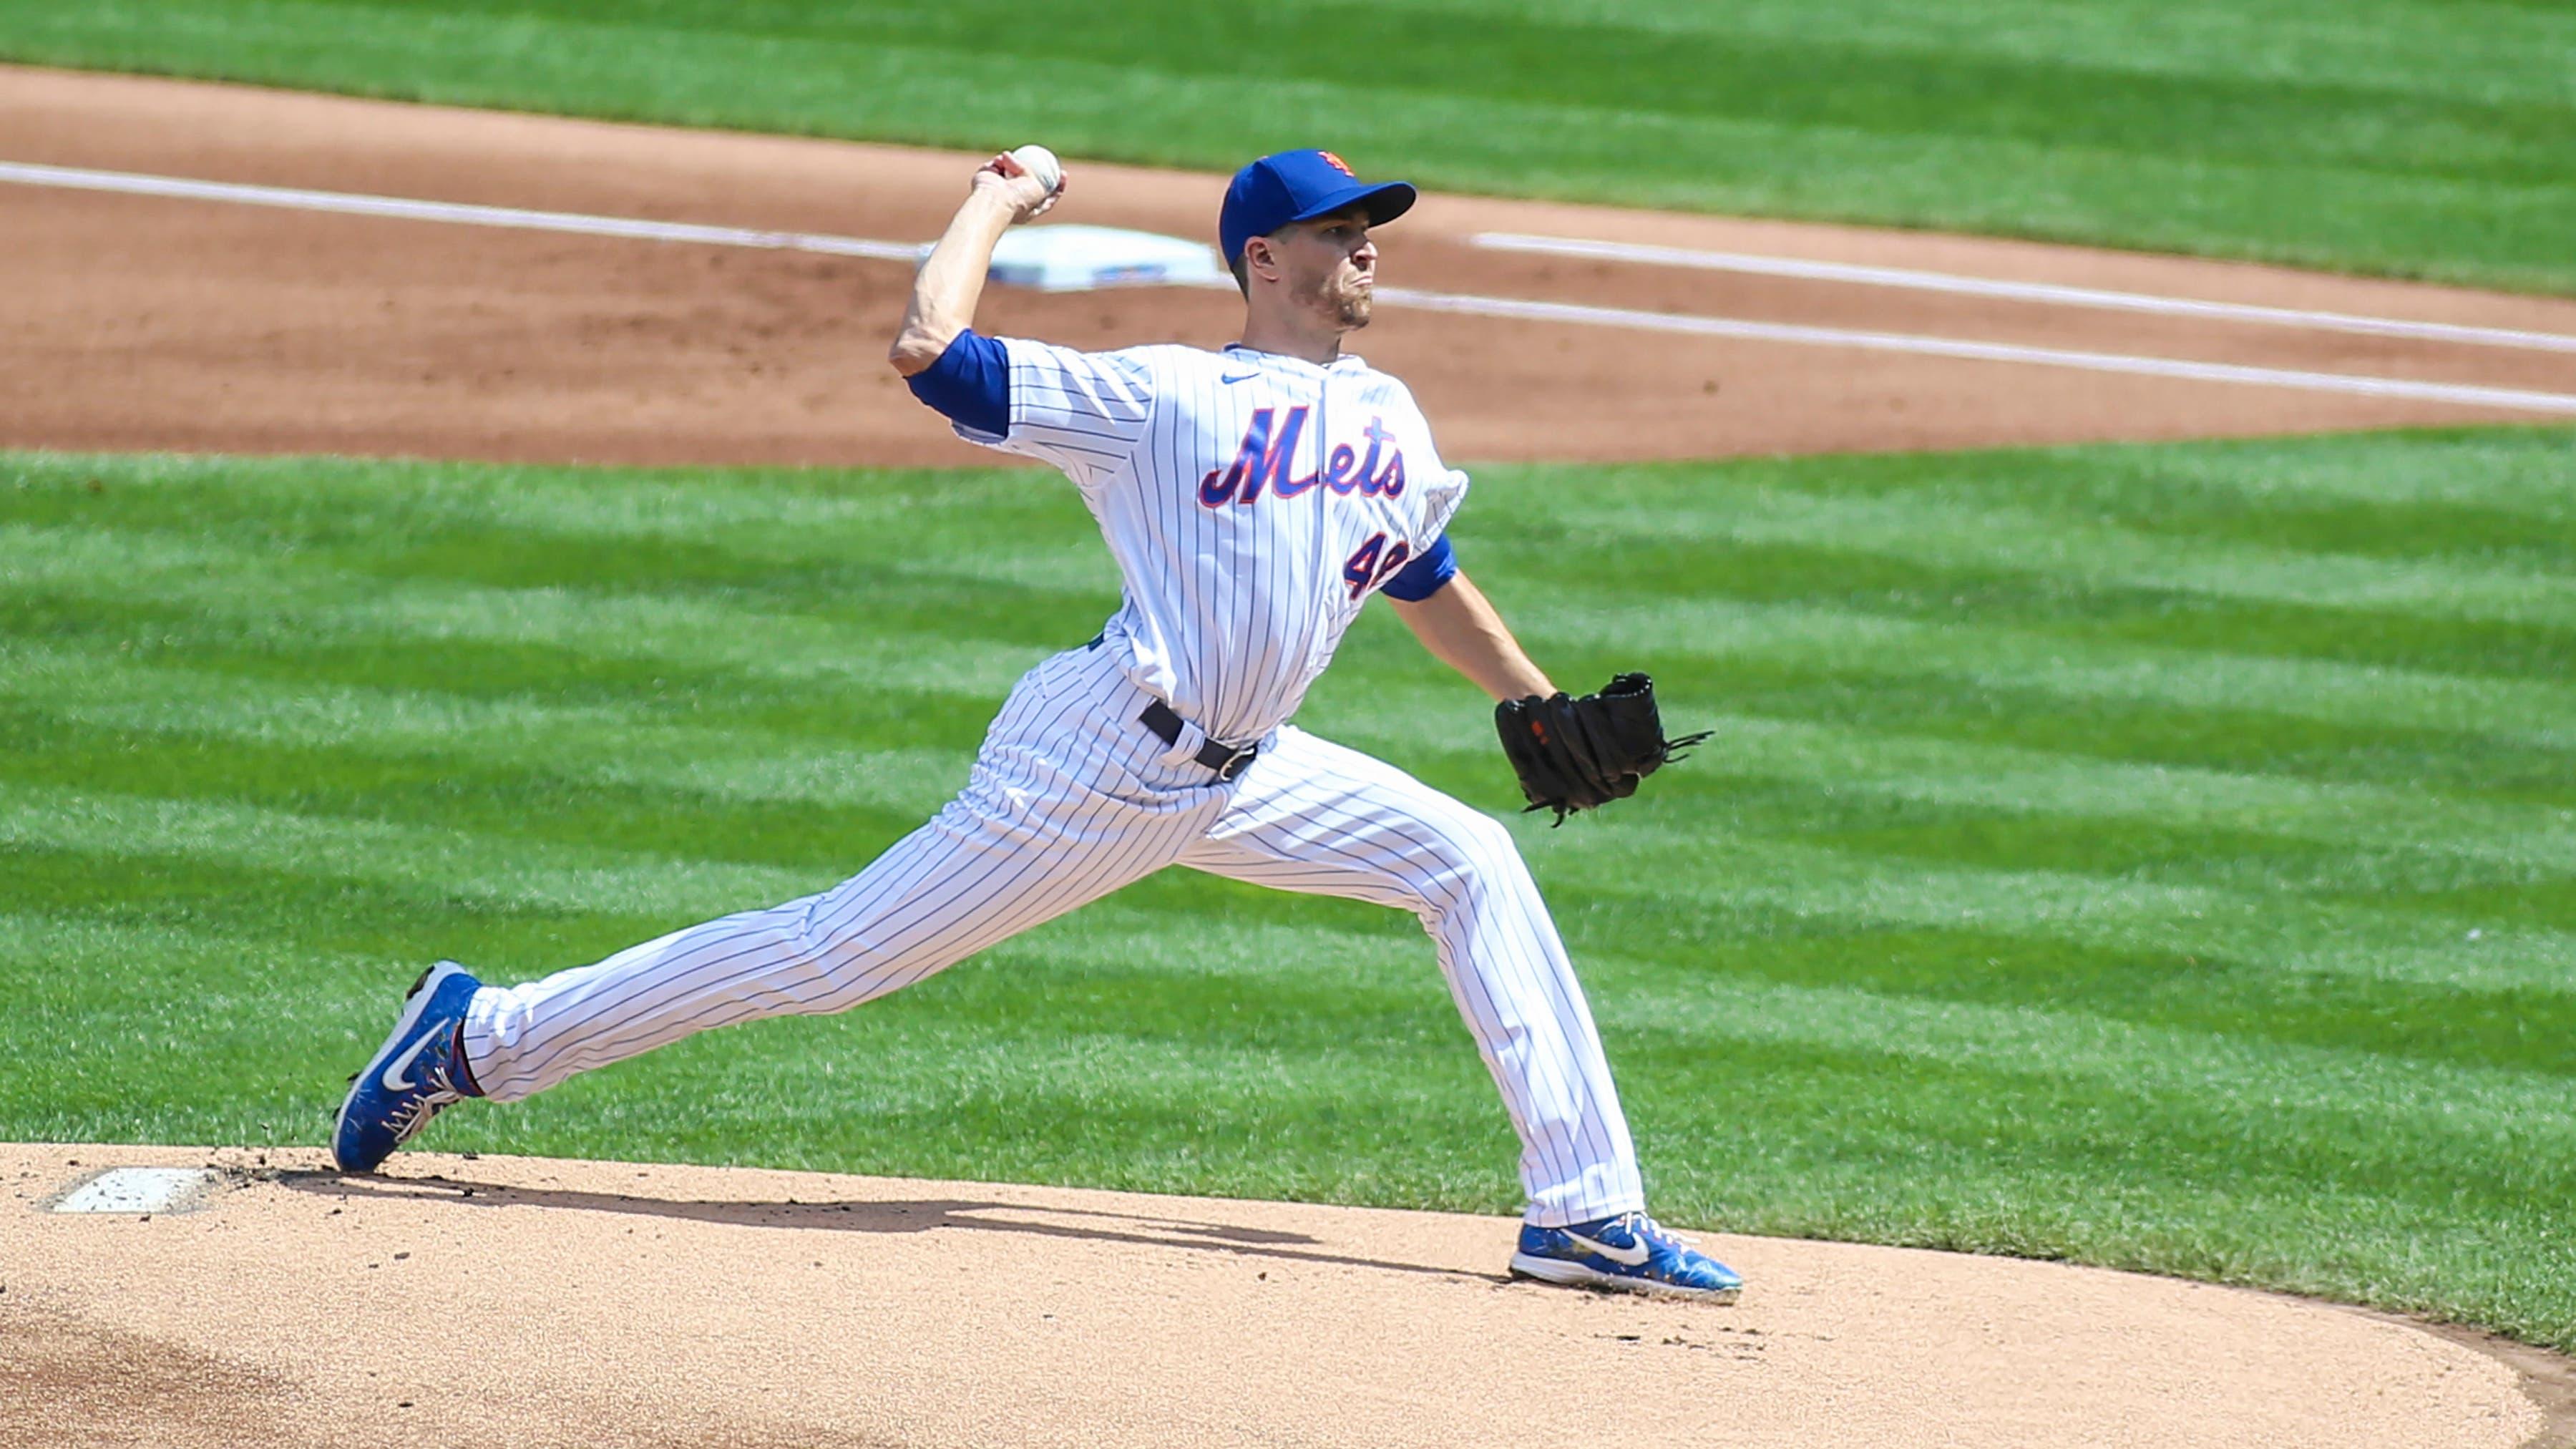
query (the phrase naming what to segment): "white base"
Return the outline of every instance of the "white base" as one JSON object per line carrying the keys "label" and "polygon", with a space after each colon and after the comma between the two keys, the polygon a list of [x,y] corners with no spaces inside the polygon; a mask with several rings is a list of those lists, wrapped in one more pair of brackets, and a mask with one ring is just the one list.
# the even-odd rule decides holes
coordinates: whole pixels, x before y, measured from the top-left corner
{"label": "white base", "polygon": [[50,1211],[64,1213],[145,1214],[180,1210],[197,1205],[217,1184],[220,1175],[213,1170],[193,1168],[126,1167],[97,1172],[50,1204]]}
{"label": "white base", "polygon": [[1211,247],[1188,240],[1140,231],[1076,224],[1018,227],[1005,234],[995,249],[989,276],[996,281],[1051,292],[1083,291],[1109,287],[1155,285],[1232,285]]}

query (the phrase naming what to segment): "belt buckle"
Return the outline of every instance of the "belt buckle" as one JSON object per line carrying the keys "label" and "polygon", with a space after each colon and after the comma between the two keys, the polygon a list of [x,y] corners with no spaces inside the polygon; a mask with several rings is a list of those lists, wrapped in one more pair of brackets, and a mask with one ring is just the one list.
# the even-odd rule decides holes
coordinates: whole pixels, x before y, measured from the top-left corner
{"label": "belt buckle", "polygon": [[1258,753],[1258,746],[1248,746],[1233,752],[1217,771],[1218,781],[1230,783],[1243,771]]}

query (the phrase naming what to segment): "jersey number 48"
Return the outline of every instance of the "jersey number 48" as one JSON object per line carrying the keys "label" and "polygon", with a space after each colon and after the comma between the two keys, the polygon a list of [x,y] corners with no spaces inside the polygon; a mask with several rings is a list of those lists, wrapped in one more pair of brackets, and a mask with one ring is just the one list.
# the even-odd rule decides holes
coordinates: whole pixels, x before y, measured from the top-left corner
{"label": "jersey number 48", "polygon": [[1400,539],[1388,547],[1386,533],[1381,532],[1368,539],[1346,562],[1342,574],[1349,585],[1351,598],[1356,601],[1403,567],[1410,555],[1409,545]]}

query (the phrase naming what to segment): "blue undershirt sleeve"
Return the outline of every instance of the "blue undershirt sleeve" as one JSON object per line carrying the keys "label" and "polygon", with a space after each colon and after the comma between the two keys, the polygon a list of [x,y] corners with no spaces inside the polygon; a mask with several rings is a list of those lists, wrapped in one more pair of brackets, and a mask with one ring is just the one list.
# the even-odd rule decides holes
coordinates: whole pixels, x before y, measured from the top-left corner
{"label": "blue undershirt sleeve", "polygon": [[1439,591],[1457,572],[1457,563],[1449,540],[1444,532],[1430,547],[1399,570],[1383,586],[1381,591],[1390,597],[1407,602],[1419,602]]}
{"label": "blue undershirt sleeve", "polygon": [[921,401],[949,419],[972,442],[999,443],[1008,436],[1010,412],[1010,369],[1006,350],[1000,342],[967,329],[960,332],[933,365],[906,379],[911,392]]}

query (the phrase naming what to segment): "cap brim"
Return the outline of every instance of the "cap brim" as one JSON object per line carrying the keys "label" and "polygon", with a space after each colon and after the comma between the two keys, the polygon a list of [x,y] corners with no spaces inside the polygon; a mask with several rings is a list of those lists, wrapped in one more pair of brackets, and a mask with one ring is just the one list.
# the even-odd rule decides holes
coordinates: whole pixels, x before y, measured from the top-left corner
{"label": "cap brim", "polygon": [[1359,183],[1332,194],[1290,219],[1292,223],[1309,221],[1339,213],[1355,206],[1364,206],[1371,226],[1387,224],[1404,214],[1417,200],[1417,189],[1409,182],[1396,181],[1375,184]]}

